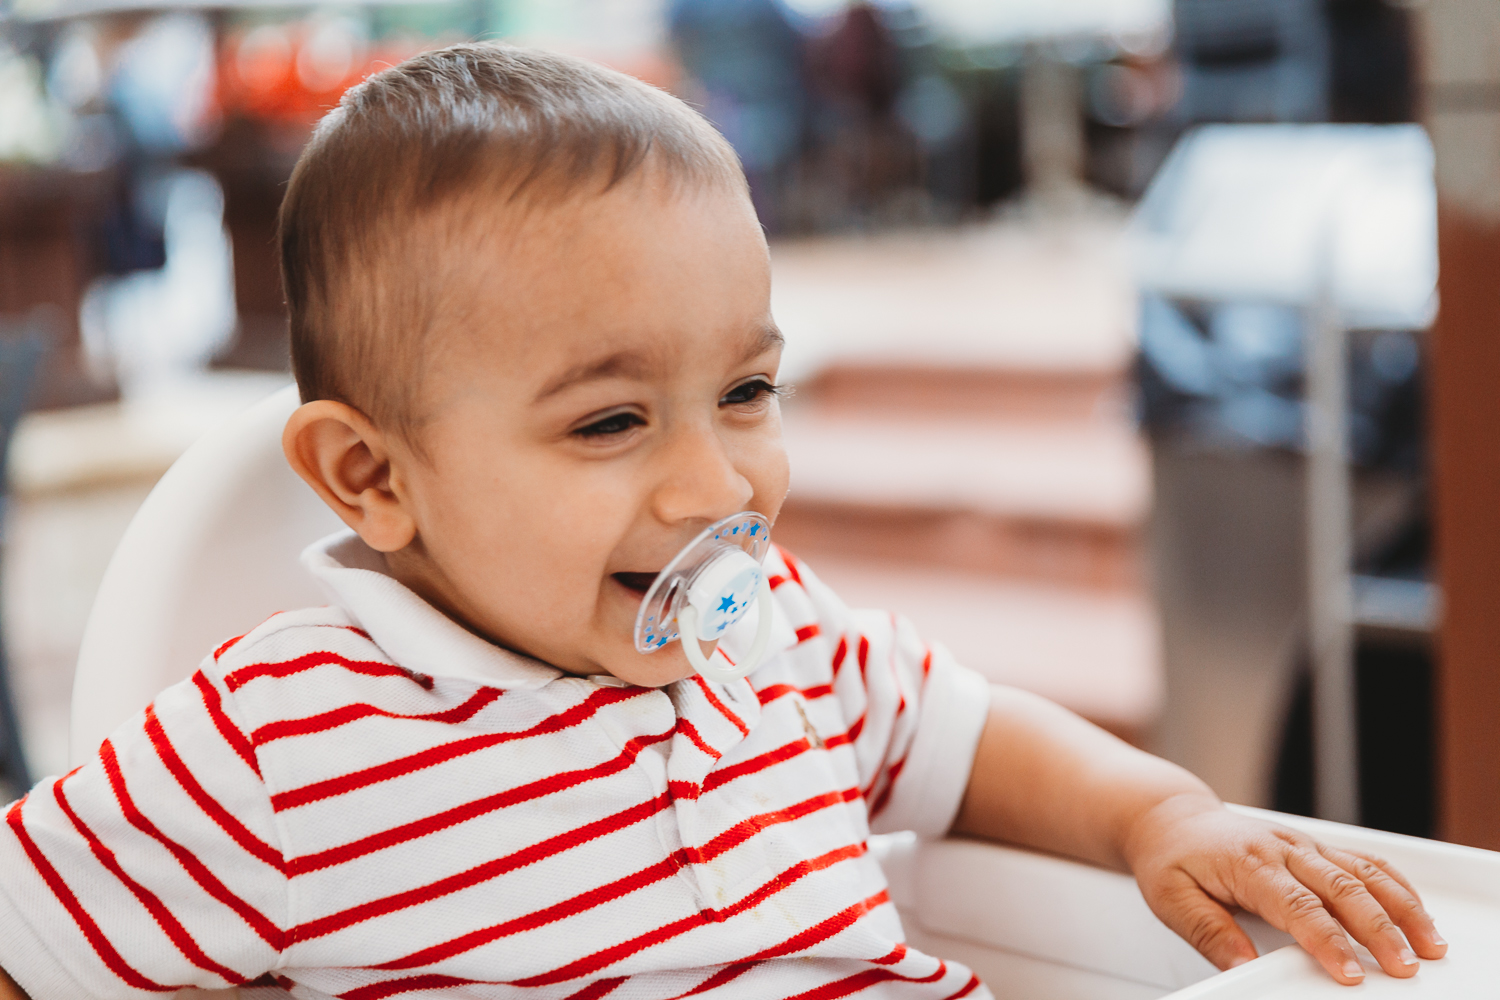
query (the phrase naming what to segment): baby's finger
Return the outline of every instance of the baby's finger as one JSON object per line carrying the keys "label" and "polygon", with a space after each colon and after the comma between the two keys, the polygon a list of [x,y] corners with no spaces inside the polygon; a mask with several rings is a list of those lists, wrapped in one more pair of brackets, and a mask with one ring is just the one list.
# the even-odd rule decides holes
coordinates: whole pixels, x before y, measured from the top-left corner
{"label": "baby's finger", "polygon": [[1328,912],[1339,921],[1352,937],[1366,947],[1390,976],[1406,979],[1417,972],[1418,959],[1391,916],[1359,877],[1311,849],[1294,849],[1288,852],[1286,860],[1288,869],[1295,878],[1318,895]]}
{"label": "baby's finger", "polygon": [[1437,960],[1446,954],[1447,945],[1438,933],[1431,917],[1424,908],[1418,895],[1394,867],[1377,858],[1320,844],[1319,850],[1326,859],[1360,879],[1370,893],[1401,930],[1419,957]]}
{"label": "baby's finger", "polygon": [[1165,886],[1160,887],[1149,902],[1153,910],[1162,921],[1221,970],[1232,968],[1257,957],[1255,946],[1227,909],[1211,897],[1186,872],[1173,872]]}
{"label": "baby's finger", "polygon": [[1318,894],[1295,878],[1286,868],[1275,864],[1265,864],[1246,887],[1249,898],[1244,901],[1267,922],[1289,934],[1340,983],[1352,985],[1363,981],[1364,971],[1343,929],[1327,910]]}

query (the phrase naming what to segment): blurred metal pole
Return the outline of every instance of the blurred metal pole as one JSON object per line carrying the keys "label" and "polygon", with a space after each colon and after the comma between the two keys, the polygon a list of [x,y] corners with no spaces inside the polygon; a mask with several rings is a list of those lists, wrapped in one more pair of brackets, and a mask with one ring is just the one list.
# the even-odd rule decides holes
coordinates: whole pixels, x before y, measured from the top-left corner
{"label": "blurred metal pole", "polygon": [[1028,193],[1046,208],[1065,212],[1076,208],[1086,192],[1083,177],[1085,149],[1082,78],[1081,71],[1061,58],[1052,47],[1042,43],[1034,43],[1026,49],[1020,83],[1019,104],[1023,171]]}
{"label": "blurred metal pole", "polygon": [[1315,303],[1310,310],[1306,344],[1307,524],[1309,627],[1311,654],[1315,812],[1322,818],[1347,823],[1359,823],[1358,761],[1354,663],[1351,484],[1348,457],[1346,333],[1334,294],[1332,216],[1319,253],[1321,269]]}

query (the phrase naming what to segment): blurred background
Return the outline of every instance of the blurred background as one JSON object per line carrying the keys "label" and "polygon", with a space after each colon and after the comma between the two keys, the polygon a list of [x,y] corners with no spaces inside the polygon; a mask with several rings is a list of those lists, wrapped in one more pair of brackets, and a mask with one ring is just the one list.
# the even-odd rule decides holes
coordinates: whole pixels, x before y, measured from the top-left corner
{"label": "blurred background", "polygon": [[9,680],[0,687],[0,762],[11,786],[65,769],[71,672],[92,598],[115,543],[153,483],[199,434],[288,381],[286,328],[272,235],[284,183],[313,123],[363,76],[431,45],[498,37],[583,54],[673,91],[703,110],[737,148],[772,245],[775,312],[788,337],[786,431],[795,480],[776,535],[853,602],[899,610],[989,678],[1039,692],[1203,775],[1224,798],[1500,848],[1500,634],[1494,577],[1500,558],[1500,14],[1492,0],[454,0],[290,5],[250,0],[0,0],[0,427],[8,444],[1,623]]}

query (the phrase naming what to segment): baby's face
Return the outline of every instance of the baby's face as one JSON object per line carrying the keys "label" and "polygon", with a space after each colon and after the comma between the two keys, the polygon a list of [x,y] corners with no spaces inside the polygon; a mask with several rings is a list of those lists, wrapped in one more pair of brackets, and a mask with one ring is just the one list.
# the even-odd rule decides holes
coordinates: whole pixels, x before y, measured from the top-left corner
{"label": "baby's face", "polygon": [[436,334],[422,391],[424,422],[418,434],[426,457],[406,456],[392,466],[393,483],[417,524],[417,540],[388,558],[395,574],[472,630],[500,644],[575,673],[608,673],[632,683],[656,687],[692,673],[678,643],[646,656],[633,649],[633,620],[652,577],[704,527],[737,511],[756,510],[774,522],[789,485],[775,386],[781,346],[769,309],[769,268],[765,242],[747,197],[724,189],[666,191],[648,174],[634,176],[610,192],[504,220],[498,244],[465,264],[460,324]]}

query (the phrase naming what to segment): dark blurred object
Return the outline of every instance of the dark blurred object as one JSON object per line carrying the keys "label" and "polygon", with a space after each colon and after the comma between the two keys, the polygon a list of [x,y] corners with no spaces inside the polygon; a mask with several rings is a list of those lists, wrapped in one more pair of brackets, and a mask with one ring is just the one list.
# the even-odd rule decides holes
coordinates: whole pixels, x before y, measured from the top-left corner
{"label": "dark blurred object", "polygon": [[919,172],[917,139],[896,114],[896,102],[904,84],[901,52],[881,13],[869,3],[854,3],[841,14],[827,33],[813,39],[807,46],[807,75],[816,99],[808,169],[819,177],[813,182],[840,195],[850,220],[867,223],[900,192],[917,188]]}
{"label": "dark blurred object", "polygon": [[1300,122],[1327,121],[1383,124],[1415,120],[1415,70],[1410,12],[1383,0],[1175,0],[1176,49],[1183,73],[1183,99],[1177,115],[1182,122]]}
{"label": "dark blurred object", "polygon": [[1175,0],[1176,47],[1182,67],[1184,86],[1180,115],[1186,122],[1310,122],[1328,119],[1331,54],[1328,25],[1321,0]]}
{"label": "dark blurred object", "polygon": [[48,369],[30,396],[33,406],[48,408],[100,401],[116,397],[117,387],[90,372],[84,358],[79,329],[79,309],[89,282],[104,269],[88,238],[107,217],[115,180],[110,172],[80,173],[65,169],[0,165],[0,315],[33,315],[33,325],[44,328],[51,341]]}
{"label": "dark blurred object", "polygon": [[[1360,825],[1428,838],[1436,833],[1434,677],[1435,669],[1435,632],[1438,616],[1436,587],[1424,579],[1430,565],[1431,534],[1425,499],[1417,503],[1378,551],[1360,560],[1355,581],[1356,652],[1355,671],[1359,769]],[[1310,673],[1304,656],[1298,665],[1275,764],[1271,808],[1299,815],[1313,815],[1315,798]]]}
{"label": "dark blurred object", "polygon": [[[1178,434],[1218,447],[1269,447],[1299,450],[1303,447],[1303,350],[1305,317],[1296,309],[1272,304],[1187,302],[1146,295],[1142,299],[1141,340],[1138,374],[1143,423],[1155,434]],[[1359,465],[1385,467],[1414,475],[1422,472],[1425,434],[1420,376],[1420,347],[1412,330],[1384,330],[1353,333],[1349,361],[1351,457]]]}
{"label": "dark blurred object", "polygon": [[794,161],[803,148],[806,126],[807,104],[803,68],[803,40],[791,22],[788,12],[777,0],[674,0],[668,14],[672,41],[682,65],[701,88],[702,111],[722,131],[741,158],[762,223],[773,232],[780,227],[780,207]]}
{"label": "dark blurred object", "polygon": [[[31,323],[0,323],[0,475],[4,475],[9,445],[21,416],[27,407],[35,388],[40,366],[48,348],[48,337]],[[2,629],[0,629],[0,784],[8,801],[31,787],[31,779],[23,750]],[[5,506],[8,499],[8,487],[0,481],[0,539],[3,539]]]}
{"label": "dark blurred object", "polygon": [[1330,121],[1387,124],[1416,121],[1416,72],[1411,11],[1384,0],[1329,0],[1327,8],[1332,44]]}

